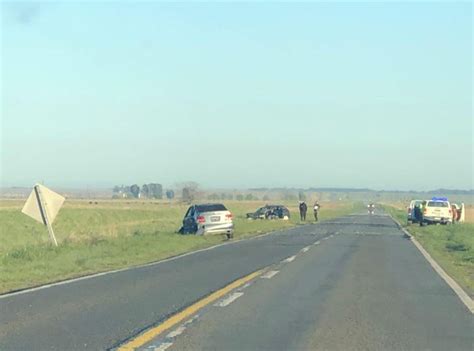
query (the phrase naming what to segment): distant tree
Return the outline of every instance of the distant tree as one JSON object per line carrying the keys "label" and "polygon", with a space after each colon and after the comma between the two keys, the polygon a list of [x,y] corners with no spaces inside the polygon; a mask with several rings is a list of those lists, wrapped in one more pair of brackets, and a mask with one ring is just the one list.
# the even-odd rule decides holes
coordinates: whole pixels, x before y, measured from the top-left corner
{"label": "distant tree", "polygon": [[149,184],[148,184],[150,196],[156,199],[162,199],[163,195],[163,189],[161,184],[155,183],[151,183]]}
{"label": "distant tree", "polygon": [[294,194],[290,192],[286,191],[282,194],[282,199],[286,201],[295,201],[299,198]]}
{"label": "distant tree", "polygon": [[180,189],[187,188],[197,191],[198,187],[199,189],[199,184],[196,182],[192,181],[189,181],[185,182],[181,182],[176,184],[176,188]]}
{"label": "distant tree", "polygon": [[269,201],[270,199],[268,195],[264,195],[262,199],[264,201]]}
{"label": "distant tree", "polygon": [[210,194],[209,194],[207,198],[210,200],[218,200],[222,198],[218,195],[219,194],[214,193]]}
{"label": "distant tree", "polygon": [[115,193],[119,193],[121,189],[120,187],[116,185],[115,187],[114,185],[113,192]]}
{"label": "distant tree", "polygon": [[187,202],[191,202],[195,199],[195,195],[196,191],[193,189],[188,187],[184,187],[182,190],[182,197],[183,201]]}
{"label": "distant tree", "polygon": [[167,190],[166,193],[167,200],[168,199],[170,200],[174,198],[175,194],[173,190]]}
{"label": "distant tree", "polygon": [[150,195],[150,190],[148,185],[146,184],[144,184],[141,189],[141,193],[143,196],[148,198]]}
{"label": "distant tree", "polygon": [[237,196],[236,194],[236,200],[240,201],[244,200],[244,196],[242,194],[238,194]]}
{"label": "distant tree", "polygon": [[233,194],[232,193],[228,193],[230,194],[227,194],[227,198],[225,199],[229,200],[233,200],[234,198]]}
{"label": "distant tree", "polygon": [[306,195],[303,191],[299,191],[298,196],[299,201],[306,201]]}
{"label": "distant tree", "polygon": [[133,184],[130,188],[130,191],[133,196],[133,197],[138,198],[140,192],[140,188],[137,184]]}
{"label": "distant tree", "polygon": [[245,200],[249,201],[254,200],[254,198],[253,194],[248,194],[245,196]]}
{"label": "distant tree", "polygon": [[[177,188],[181,190],[182,196],[182,200],[186,202],[191,202],[197,197],[198,193],[198,187],[199,187],[198,183],[191,181],[187,181],[189,182],[183,182],[175,184]],[[198,194],[201,195],[203,194]]]}

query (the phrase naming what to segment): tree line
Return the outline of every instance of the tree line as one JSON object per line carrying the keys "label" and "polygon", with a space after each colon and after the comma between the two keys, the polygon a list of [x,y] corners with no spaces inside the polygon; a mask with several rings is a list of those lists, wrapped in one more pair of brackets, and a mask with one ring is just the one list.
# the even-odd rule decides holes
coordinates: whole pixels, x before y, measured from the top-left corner
{"label": "tree line", "polygon": [[[118,186],[117,184],[113,189],[113,198],[144,198],[159,199],[163,199],[163,186],[158,183],[147,183],[149,184],[144,184],[140,187],[138,184],[129,185],[123,186],[125,185]],[[165,193],[166,198],[170,199],[174,198],[174,190],[167,190]]]}

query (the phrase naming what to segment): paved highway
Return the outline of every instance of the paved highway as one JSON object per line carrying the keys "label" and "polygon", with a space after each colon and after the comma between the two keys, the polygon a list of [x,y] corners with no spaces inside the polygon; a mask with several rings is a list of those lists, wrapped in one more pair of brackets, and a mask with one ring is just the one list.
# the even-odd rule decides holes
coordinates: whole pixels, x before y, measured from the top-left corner
{"label": "paved highway", "polygon": [[[142,350],[428,350],[473,350],[474,317],[389,217],[360,215],[344,217],[316,225],[307,225],[254,239],[232,243],[146,267],[123,271],[35,291],[0,298],[0,350],[90,350],[113,349],[134,341],[141,331],[167,328],[163,333],[139,340]],[[221,289],[232,282],[261,269],[265,269],[235,289],[227,291]],[[224,295],[209,303],[202,302],[210,293],[224,291]],[[183,319],[173,324],[169,318],[181,312]],[[197,303],[205,307],[194,313],[191,308]]]}

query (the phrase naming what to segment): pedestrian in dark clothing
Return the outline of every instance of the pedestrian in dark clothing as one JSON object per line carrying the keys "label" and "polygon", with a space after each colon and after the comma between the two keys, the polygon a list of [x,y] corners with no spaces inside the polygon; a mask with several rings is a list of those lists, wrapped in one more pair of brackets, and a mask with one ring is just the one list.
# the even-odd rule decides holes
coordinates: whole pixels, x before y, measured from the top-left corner
{"label": "pedestrian in dark clothing", "polygon": [[425,201],[424,200],[420,206],[420,213],[419,211],[420,215],[419,224],[421,226],[423,226],[424,222],[424,213],[426,206],[427,202]]}
{"label": "pedestrian in dark clothing", "polygon": [[299,208],[301,221],[305,221],[306,220],[307,206],[305,202],[303,201],[301,202],[300,203]]}
{"label": "pedestrian in dark clothing", "polygon": [[414,215],[416,222],[420,223],[421,221],[421,215],[422,217],[421,209],[421,205],[417,204],[418,205],[415,205],[414,211]]}

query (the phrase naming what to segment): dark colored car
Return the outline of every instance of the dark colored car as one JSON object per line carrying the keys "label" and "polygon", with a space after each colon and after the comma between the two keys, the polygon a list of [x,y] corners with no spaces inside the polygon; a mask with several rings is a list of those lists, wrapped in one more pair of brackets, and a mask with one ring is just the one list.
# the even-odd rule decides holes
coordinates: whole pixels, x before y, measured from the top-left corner
{"label": "dark colored car", "polygon": [[279,205],[267,205],[258,209],[252,213],[247,213],[247,219],[278,219],[276,218],[285,219],[290,219],[290,214],[289,210],[285,206]]}
{"label": "dark colored car", "polygon": [[179,233],[184,234],[194,234],[198,235],[217,234],[226,234],[229,239],[233,237],[234,227],[231,212],[222,204],[198,204],[190,206],[185,215],[183,221],[183,226],[180,228]]}

